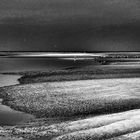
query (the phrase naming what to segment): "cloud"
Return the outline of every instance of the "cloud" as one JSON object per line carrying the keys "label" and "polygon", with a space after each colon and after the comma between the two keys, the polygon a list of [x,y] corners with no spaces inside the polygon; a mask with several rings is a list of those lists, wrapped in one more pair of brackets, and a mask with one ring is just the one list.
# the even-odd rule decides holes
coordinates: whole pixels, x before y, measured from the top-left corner
{"label": "cloud", "polygon": [[8,51],[12,50],[21,51],[108,51],[106,50],[115,51],[131,51],[139,50],[140,52],[139,46],[140,42],[138,37],[140,36],[140,0],[75,0],[11,0],[0,0],[0,51],[4,50]]}
{"label": "cloud", "polygon": [[140,1],[136,0],[104,0],[72,0],[50,0],[52,1],[46,0],[47,1],[41,0],[11,0],[1,0],[0,3],[0,24],[5,23],[10,24],[14,22],[16,24],[20,24],[18,19],[22,20],[23,25],[24,24],[50,24],[67,23],[72,22],[73,24],[84,22],[95,25],[114,24],[119,23],[117,24],[136,21],[140,21],[139,11],[140,9]]}

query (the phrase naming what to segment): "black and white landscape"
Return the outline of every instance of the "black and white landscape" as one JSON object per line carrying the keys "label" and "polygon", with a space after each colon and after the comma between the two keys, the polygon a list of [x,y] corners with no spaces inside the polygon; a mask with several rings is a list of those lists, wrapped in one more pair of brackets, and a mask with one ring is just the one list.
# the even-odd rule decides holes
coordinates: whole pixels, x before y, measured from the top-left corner
{"label": "black and white landscape", "polygon": [[0,3],[0,140],[140,140],[140,0],[45,0],[1,0]]}
{"label": "black and white landscape", "polygon": [[79,53],[72,53],[34,52],[0,52],[1,58],[0,92],[2,103],[0,106],[0,110],[1,130],[0,132],[4,139],[37,139],[41,140],[56,139],[89,139],[126,139],[139,138],[139,117],[140,113],[139,109],[140,107],[139,90],[140,79],[139,81],[140,73],[140,52],[113,52]]}

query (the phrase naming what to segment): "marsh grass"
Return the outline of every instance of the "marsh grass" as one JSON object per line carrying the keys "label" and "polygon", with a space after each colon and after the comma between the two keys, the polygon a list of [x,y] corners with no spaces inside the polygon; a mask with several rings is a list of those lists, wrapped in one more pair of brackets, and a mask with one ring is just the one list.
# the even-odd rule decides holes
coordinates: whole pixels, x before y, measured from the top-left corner
{"label": "marsh grass", "polygon": [[37,119],[29,123],[12,127],[6,127],[0,128],[0,135],[8,135],[12,137],[18,138],[29,139],[35,139],[42,137],[42,139],[52,140],[64,140],[71,139],[78,140],[85,139],[83,140],[92,139],[108,139],[113,140],[140,139],[140,132],[139,134],[140,127],[140,110],[139,112],[140,104],[140,93],[139,95],[140,87],[140,79],[135,77],[140,77],[139,69],[124,69],[112,68],[111,70],[104,66],[99,70],[95,68],[94,70],[90,69],[75,69],[71,71],[71,69],[62,70],[58,72],[53,71],[49,72],[34,72],[22,73],[23,77],[19,80],[22,85],[18,85],[0,88],[0,97],[4,99],[2,103],[8,105],[17,110],[30,113],[35,115]]}
{"label": "marsh grass", "polygon": [[0,89],[1,97],[4,98],[4,104],[8,104],[13,108],[17,110],[23,111],[34,114],[38,117],[63,117],[80,116],[104,114],[108,113],[119,112],[138,108],[140,107],[139,88],[140,81],[136,78],[132,79],[115,79],[112,81],[111,79],[93,80],[87,80],[60,82],[56,82],[50,83],[52,82],[34,84],[22,85],[18,85],[14,86],[6,87]]}

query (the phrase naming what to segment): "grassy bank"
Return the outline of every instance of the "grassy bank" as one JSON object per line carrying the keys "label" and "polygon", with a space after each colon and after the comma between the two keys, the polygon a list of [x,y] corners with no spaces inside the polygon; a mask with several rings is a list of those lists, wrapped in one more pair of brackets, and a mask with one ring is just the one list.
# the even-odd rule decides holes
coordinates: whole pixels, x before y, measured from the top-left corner
{"label": "grassy bank", "polygon": [[26,72],[20,73],[24,76],[18,80],[21,82],[19,83],[24,84],[32,83],[47,82],[64,81],[84,80],[91,79],[102,79],[119,78],[129,78],[140,77],[140,67],[133,67],[128,65],[124,66],[120,65],[96,65],[98,66],[88,65],[90,66],[81,67],[67,68],[62,70],[43,72]]}
{"label": "grassy bank", "polygon": [[73,69],[69,69],[57,71],[45,72],[27,72],[19,73],[24,76],[20,79],[21,85],[18,85],[0,88],[0,97],[4,99],[3,103],[17,110],[33,114],[39,118],[41,118],[27,124],[17,126],[9,127],[4,127],[0,128],[0,135],[10,137],[17,139],[23,138],[27,140],[33,138],[44,137],[49,140],[61,140],[72,139],[77,140],[86,139],[112,139],[112,137],[115,139],[131,139],[134,134],[138,140],[139,135],[140,125],[139,119],[140,115],[139,107],[140,109],[140,86],[140,79],[135,77],[139,77],[139,68],[134,68],[130,69],[115,67],[117,68],[104,66],[99,68],[97,67],[93,69],[88,67],[83,70],[83,68]]}
{"label": "grassy bank", "polygon": [[6,104],[17,110],[18,110],[34,114],[38,117],[57,117],[55,116],[63,117],[87,115],[93,114],[94,115],[100,114],[118,112],[138,108],[140,107],[140,98],[139,94],[140,86],[139,88],[140,80],[136,78],[131,79],[115,79],[85,80],[73,81],[55,82],[39,83],[33,84],[19,85],[1,88],[0,91],[1,96],[4,100],[4,104]]}
{"label": "grassy bank", "polygon": [[68,67],[64,69],[54,70],[56,69],[49,71],[32,71],[14,72],[4,73],[2,74],[23,75],[19,80],[20,84],[40,83],[44,82],[69,81],[81,80],[94,79],[101,79],[120,78],[129,78],[140,77],[140,67],[128,65],[113,65],[109,64],[111,65],[91,65],[80,67]]}

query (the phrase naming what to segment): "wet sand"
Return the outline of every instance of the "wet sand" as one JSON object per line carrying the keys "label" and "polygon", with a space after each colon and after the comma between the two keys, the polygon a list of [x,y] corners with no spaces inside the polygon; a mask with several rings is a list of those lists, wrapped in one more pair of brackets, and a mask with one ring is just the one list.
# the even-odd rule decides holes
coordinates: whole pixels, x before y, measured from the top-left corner
{"label": "wet sand", "polygon": [[19,83],[18,79],[21,78],[21,75],[8,75],[0,74],[0,87],[8,86],[13,85],[19,84]]}

